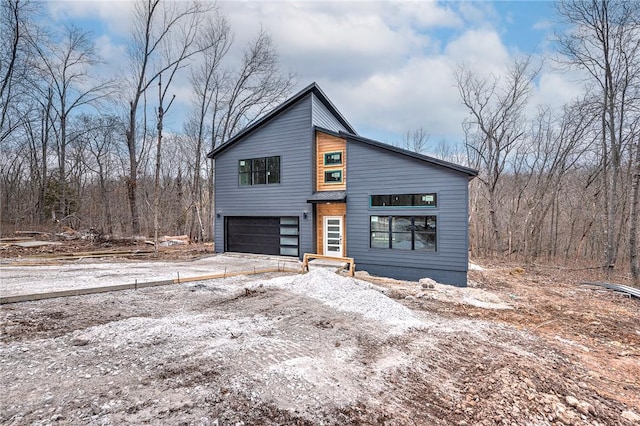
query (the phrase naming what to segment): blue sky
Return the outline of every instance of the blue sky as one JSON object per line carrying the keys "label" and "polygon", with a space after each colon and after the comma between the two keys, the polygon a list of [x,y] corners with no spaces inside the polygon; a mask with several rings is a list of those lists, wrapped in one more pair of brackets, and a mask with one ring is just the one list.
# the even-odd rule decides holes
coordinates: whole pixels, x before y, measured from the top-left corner
{"label": "blue sky", "polygon": [[[361,135],[391,143],[399,142],[404,132],[422,127],[431,135],[430,140],[434,145],[442,139],[456,145],[463,139],[461,124],[466,112],[459,99],[453,76],[456,65],[464,63],[483,73],[501,74],[508,63],[519,55],[532,54],[536,58],[551,52],[555,18],[553,1],[448,1],[444,2],[416,1],[393,2],[263,1],[219,1],[220,10],[228,19],[235,37],[231,58],[263,27],[269,31],[279,52],[282,67],[298,76],[298,90],[315,80]],[[115,74],[126,68],[124,44],[131,20],[132,2],[122,1],[63,1],[49,0],[48,5],[49,20],[56,23],[72,22],[93,30],[98,50]],[[580,94],[581,86],[568,75],[553,68],[553,61],[546,61],[538,79],[532,102],[558,107]],[[189,85],[184,78],[176,88],[177,102],[170,125],[179,126],[190,100]]]}

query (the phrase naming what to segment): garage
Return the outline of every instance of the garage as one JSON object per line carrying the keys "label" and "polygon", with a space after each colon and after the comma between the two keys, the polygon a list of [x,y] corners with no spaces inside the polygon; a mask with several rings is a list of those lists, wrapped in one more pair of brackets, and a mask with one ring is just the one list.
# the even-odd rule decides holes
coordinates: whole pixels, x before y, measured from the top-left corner
{"label": "garage", "polygon": [[293,256],[299,256],[299,224],[298,217],[225,217],[225,252],[232,252]]}

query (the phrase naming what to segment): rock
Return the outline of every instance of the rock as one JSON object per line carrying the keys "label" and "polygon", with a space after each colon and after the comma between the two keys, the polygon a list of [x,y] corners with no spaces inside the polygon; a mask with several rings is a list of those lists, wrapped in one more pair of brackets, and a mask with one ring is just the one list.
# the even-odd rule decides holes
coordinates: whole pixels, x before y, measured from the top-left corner
{"label": "rock", "polygon": [[565,400],[569,406],[576,407],[579,403],[580,401],[576,398],[572,396],[568,395],[565,398]]}
{"label": "rock", "polygon": [[640,423],[640,415],[632,411],[628,410],[622,412],[621,417],[632,422],[633,423]]}
{"label": "rock", "polygon": [[89,340],[85,338],[81,337],[74,337],[70,342],[71,345],[74,346],[84,346],[88,344],[89,342]]}
{"label": "rock", "polygon": [[427,289],[431,289],[435,288],[436,281],[432,280],[434,279],[427,278],[423,278],[419,280],[419,282],[422,286],[422,288]]}
{"label": "rock", "polygon": [[576,407],[577,411],[581,413],[581,414],[588,415],[590,414],[595,415],[596,411],[594,407],[589,403],[584,401],[580,401]]}
{"label": "rock", "polygon": [[559,402],[557,402],[552,404],[554,417],[561,422],[566,425],[572,425],[574,422],[575,413],[569,411],[565,405]]}
{"label": "rock", "polygon": [[574,422],[574,416],[572,412],[568,411],[564,411],[557,413],[557,419],[561,422],[566,425],[572,425]]}

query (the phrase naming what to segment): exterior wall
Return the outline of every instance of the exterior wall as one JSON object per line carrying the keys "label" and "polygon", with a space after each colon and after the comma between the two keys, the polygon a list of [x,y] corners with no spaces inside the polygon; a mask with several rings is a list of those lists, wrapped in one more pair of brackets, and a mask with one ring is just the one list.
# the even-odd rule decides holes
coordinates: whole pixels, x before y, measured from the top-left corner
{"label": "exterior wall", "polygon": [[320,127],[336,132],[342,131],[349,132],[336,118],[315,95],[312,95],[312,125]]}
{"label": "exterior wall", "polygon": [[[346,190],[347,182],[346,163],[347,165],[346,148],[346,140],[320,132],[316,132],[316,191]],[[342,152],[342,165],[324,165],[324,153]],[[342,183],[324,183],[324,173],[331,170],[340,170],[342,173]]]}
{"label": "exterior wall", "polygon": [[316,254],[324,254],[324,223],[323,218],[326,216],[342,216],[343,218],[344,229],[343,244],[343,251],[342,256],[344,256],[347,251],[346,212],[346,203],[325,203],[316,205]]}
{"label": "exterior wall", "polygon": [[[468,179],[466,175],[458,172],[355,141],[347,140],[349,184],[347,191],[347,218],[346,231],[349,241],[347,256],[354,258],[359,269],[405,279],[417,279],[423,277],[431,277],[442,282],[462,286],[466,285],[466,273],[468,264]],[[372,215],[408,216],[437,215],[437,252],[370,248],[370,219]],[[369,196],[379,194],[399,194],[404,193],[437,193],[437,208],[415,208],[411,207],[395,208],[382,207],[373,208],[369,206]]]}
{"label": "exterior wall", "polygon": [[[300,229],[299,254],[313,251],[313,233],[312,206],[306,202],[312,191],[312,153],[314,138],[311,123],[311,95],[309,95],[226,150],[216,156],[215,183],[215,245],[217,253],[224,251],[224,216],[299,216]],[[280,184],[240,186],[238,175],[239,160],[263,157],[280,156],[281,171]]]}

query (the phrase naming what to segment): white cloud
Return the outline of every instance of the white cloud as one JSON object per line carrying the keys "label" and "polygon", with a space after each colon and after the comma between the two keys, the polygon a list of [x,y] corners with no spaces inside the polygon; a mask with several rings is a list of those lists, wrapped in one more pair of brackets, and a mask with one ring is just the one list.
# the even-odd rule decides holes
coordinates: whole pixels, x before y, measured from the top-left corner
{"label": "white cloud", "polygon": [[[300,88],[316,80],[356,129],[372,130],[363,136],[388,140],[387,135],[397,135],[396,140],[407,130],[423,127],[432,135],[432,140],[447,139],[456,141],[462,138],[461,121],[468,114],[461,104],[453,76],[456,65],[464,63],[485,73],[502,74],[515,53],[506,47],[496,24],[501,18],[491,3],[475,2],[400,1],[396,2],[366,1],[224,1],[219,4],[222,14],[228,18],[234,35],[234,45],[229,59],[239,59],[243,47],[256,36],[261,26],[271,34],[280,57],[283,68],[298,73]],[[127,66],[123,39],[131,23],[133,3],[129,1],[49,1],[50,11],[56,20],[73,19],[100,21],[105,33],[96,40],[96,46],[116,75],[122,75]],[[540,74],[533,101],[557,105],[581,93],[580,86],[561,73],[546,69]],[[176,117],[181,116],[179,108],[186,109],[190,99],[190,89],[185,75],[179,77],[172,91],[177,97],[172,113]],[[546,23],[542,21],[535,26],[545,30]]]}
{"label": "white cloud", "polygon": [[578,75],[574,73],[563,73],[559,71],[547,70],[540,73],[537,89],[533,101],[537,104],[547,105],[553,108],[558,108],[576,99],[584,92],[583,83],[578,80]]}
{"label": "white cloud", "polygon": [[474,68],[480,69],[488,73],[499,74],[510,61],[510,55],[496,31],[487,29],[468,30],[458,38],[450,43],[445,50],[445,54],[453,61],[460,64],[464,63]]}

